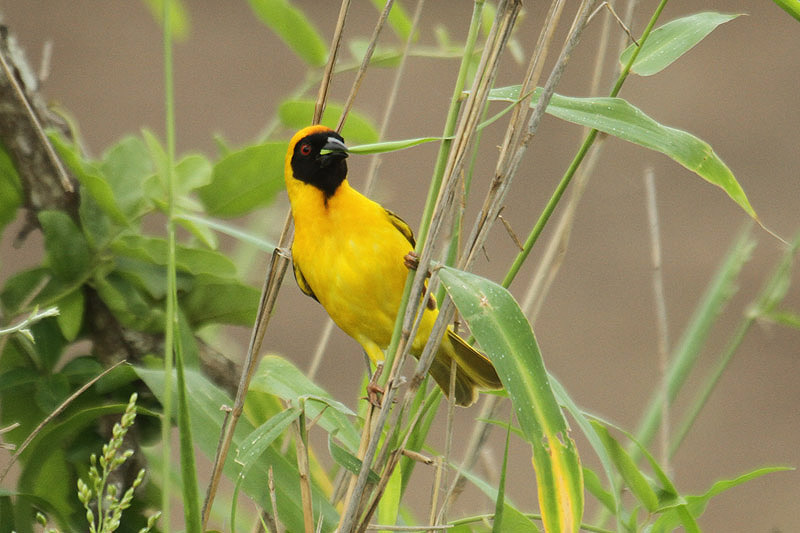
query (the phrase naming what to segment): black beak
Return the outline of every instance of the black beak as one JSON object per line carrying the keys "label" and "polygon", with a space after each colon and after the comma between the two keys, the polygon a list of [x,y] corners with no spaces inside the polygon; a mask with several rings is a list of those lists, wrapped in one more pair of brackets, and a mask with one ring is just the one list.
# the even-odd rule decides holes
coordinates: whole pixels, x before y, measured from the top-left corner
{"label": "black beak", "polygon": [[323,147],[320,152],[320,162],[323,167],[340,160],[348,157],[348,150],[345,144],[335,137],[328,137],[326,144]]}

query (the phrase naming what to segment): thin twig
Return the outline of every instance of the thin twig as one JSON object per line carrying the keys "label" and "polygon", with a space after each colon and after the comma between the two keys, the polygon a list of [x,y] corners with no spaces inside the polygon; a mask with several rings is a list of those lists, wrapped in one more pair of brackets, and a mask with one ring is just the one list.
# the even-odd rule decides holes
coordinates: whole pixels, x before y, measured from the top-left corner
{"label": "thin twig", "polygon": [[17,449],[0,475],[0,483],[4,480],[10,469],[27,447],[46,425],[63,412],[69,405],[89,388],[120,365],[126,361],[122,360],[113,365],[96,376],[89,381],[67,398],[41,422],[34,429]]}
{"label": "thin twig", "polygon": [[394,0],[387,0],[379,18],[363,58],[352,87],[344,106],[335,131],[340,131],[354,102],[356,96],[365,75],[376,46],[378,39],[387,19]]}
{"label": "thin twig", "polygon": [[9,83],[12,87],[23,107],[34,129],[39,140],[58,175],[62,188],[69,193],[73,193],[74,189],[68,173],[46,134],[37,114],[34,111],[25,93],[6,59],[2,48],[0,48],[0,65]]}
{"label": "thin twig", "polygon": [[652,168],[646,168],[644,176],[649,233],[650,237],[654,300],[656,315],[658,364],[661,387],[661,423],[659,436],[660,440],[661,464],[665,471],[669,471],[669,451],[670,425],[667,375],[669,363],[669,342],[667,314],[663,280],[661,245],[654,173]]}
{"label": "thin twig", "polygon": [[[243,410],[244,400],[257,365],[264,336],[284,276],[290,262],[290,247],[293,236],[291,210],[286,216],[278,245],[273,252],[269,268],[263,285],[258,309],[233,408],[229,419],[223,427],[223,439],[214,464],[206,495],[202,516],[202,523],[204,530],[209,518],[211,509],[221,477],[224,464],[232,442],[236,425]],[[318,124],[324,110],[329,86],[342,36],[349,0],[343,0],[328,60],[315,107],[313,122]]]}
{"label": "thin twig", "polygon": [[350,4],[350,0],[342,0],[336,26],[332,40],[332,43],[328,60],[319,88],[312,123],[317,125],[321,120],[326,105],[330,84],[332,79],[341,42],[345,23]]}
{"label": "thin twig", "polygon": [[589,20],[591,20],[601,9],[606,8],[611,14],[618,24],[623,30],[627,35],[630,40],[637,46],[640,46],[637,40],[633,36],[630,30],[622,20],[617,14],[612,6],[606,1],[596,8],[596,10],[590,15]]}

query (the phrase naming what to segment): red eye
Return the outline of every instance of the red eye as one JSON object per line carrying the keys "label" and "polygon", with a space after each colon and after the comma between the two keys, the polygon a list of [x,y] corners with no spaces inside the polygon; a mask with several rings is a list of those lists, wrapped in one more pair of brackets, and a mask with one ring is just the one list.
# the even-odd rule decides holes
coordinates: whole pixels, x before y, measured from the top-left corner
{"label": "red eye", "polygon": [[300,150],[301,154],[305,156],[306,156],[310,155],[312,150],[310,145],[306,143],[306,144],[301,145]]}

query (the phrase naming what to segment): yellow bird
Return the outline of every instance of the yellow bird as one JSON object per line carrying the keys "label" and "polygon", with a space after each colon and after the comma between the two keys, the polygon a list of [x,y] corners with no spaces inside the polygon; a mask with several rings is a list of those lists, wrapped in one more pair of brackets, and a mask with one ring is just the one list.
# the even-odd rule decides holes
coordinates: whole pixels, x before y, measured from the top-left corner
{"label": "yellow bird", "polygon": [[[405,257],[415,246],[413,234],[408,225],[396,215],[352,188],[347,181],[347,148],[342,137],[331,129],[318,125],[299,130],[290,141],[285,161],[285,180],[295,225],[295,233],[292,251],[295,278],[301,290],[319,302],[338,326],[360,344],[373,362],[381,361],[390,340],[407,276]],[[448,327],[429,372],[445,393],[449,392],[451,361],[457,362],[455,395],[457,405],[468,406],[476,401],[478,391],[503,388],[490,360],[469,345]],[[429,337],[438,312],[433,305],[425,306],[421,323],[410,352],[418,358]]]}

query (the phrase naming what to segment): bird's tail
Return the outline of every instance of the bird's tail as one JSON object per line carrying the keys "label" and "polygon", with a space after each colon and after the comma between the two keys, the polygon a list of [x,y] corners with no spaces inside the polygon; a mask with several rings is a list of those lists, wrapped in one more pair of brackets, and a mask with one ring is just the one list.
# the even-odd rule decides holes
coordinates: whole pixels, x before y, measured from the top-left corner
{"label": "bird's tail", "polygon": [[456,404],[462,406],[472,405],[477,399],[479,390],[497,390],[502,388],[502,384],[490,360],[484,355],[468,344],[448,327],[429,372],[442,390],[447,394],[450,388],[451,361],[455,359],[457,366],[455,389]]}

